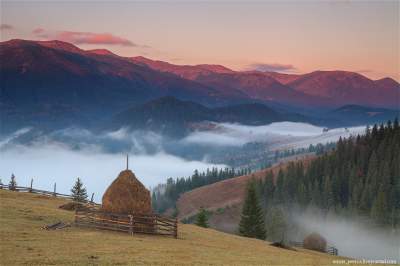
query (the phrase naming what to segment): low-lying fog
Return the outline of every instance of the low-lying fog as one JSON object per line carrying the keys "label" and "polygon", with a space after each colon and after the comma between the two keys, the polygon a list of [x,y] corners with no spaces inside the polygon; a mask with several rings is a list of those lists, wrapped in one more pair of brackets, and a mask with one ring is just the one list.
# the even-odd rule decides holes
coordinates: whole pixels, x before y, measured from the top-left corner
{"label": "low-lying fog", "polygon": [[335,140],[342,136],[363,132],[364,127],[348,129],[336,129],[323,133],[323,129],[309,124],[288,122],[281,122],[263,126],[247,126],[236,124],[216,124],[214,128],[208,131],[194,132],[183,139],[178,140],[165,137],[152,132],[130,131],[125,128],[112,132],[96,134],[84,129],[70,128],[45,133],[31,128],[24,128],[8,136],[0,137],[0,177],[3,183],[8,184],[12,172],[16,176],[18,184],[22,186],[28,186],[32,177],[34,181],[34,187],[49,190],[53,190],[53,184],[57,182],[57,192],[68,193],[77,177],[82,179],[88,190],[89,194],[95,192],[95,199],[99,201],[105,189],[125,166],[125,154],[130,153],[130,167],[147,187],[153,187],[171,177],[190,176],[196,168],[201,171],[214,166],[225,168],[226,164],[214,165],[208,161],[209,154],[216,150],[220,152],[223,147],[238,147],[249,142],[268,142],[282,145],[301,141],[303,145],[315,144]]}
{"label": "low-lying fog", "polygon": [[[57,182],[57,192],[69,194],[76,178],[80,177],[87,189],[90,196],[93,191],[95,194],[95,200],[99,202],[103,193],[110,183],[116,178],[120,171],[126,169],[126,155],[119,153],[105,153],[95,149],[73,150],[64,145],[56,144],[50,144],[42,146],[17,146],[11,149],[4,150],[0,151],[1,162],[0,169],[1,178],[3,183],[7,184],[12,173],[15,174],[18,185],[23,186],[29,186],[32,177],[34,180],[33,187],[51,191],[53,190],[53,184]],[[175,156],[161,152],[150,155],[140,154],[130,154],[129,163],[129,167],[136,175],[145,186],[152,187],[170,177],[190,176],[195,169],[204,170],[214,165],[199,161],[188,161]],[[222,165],[216,165],[219,167],[225,167]]]}
{"label": "low-lying fog", "polygon": [[[340,256],[346,256],[359,259],[390,260],[395,260],[400,263],[400,236],[399,232],[393,232],[389,229],[384,230],[375,226],[368,225],[360,218],[346,218],[333,215],[329,215],[323,219],[317,210],[308,211],[304,212],[297,212],[293,215],[295,223],[300,226],[300,230],[307,233],[316,232],[323,236],[328,242],[328,246],[333,246],[337,248]],[[297,239],[303,239],[304,235]]]}
{"label": "low-lying fog", "polygon": [[186,143],[207,145],[230,146],[240,146],[250,142],[266,142],[271,144],[271,148],[303,148],[307,147],[311,144],[324,143],[335,141],[342,137],[348,137],[351,135],[363,134],[365,131],[365,126],[355,127],[330,129],[324,133],[324,128],[305,123],[293,122],[276,122],[268,125],[258,126],[249,126],[237,124],[219,123],[211,130],[194,132],[182,140]]}

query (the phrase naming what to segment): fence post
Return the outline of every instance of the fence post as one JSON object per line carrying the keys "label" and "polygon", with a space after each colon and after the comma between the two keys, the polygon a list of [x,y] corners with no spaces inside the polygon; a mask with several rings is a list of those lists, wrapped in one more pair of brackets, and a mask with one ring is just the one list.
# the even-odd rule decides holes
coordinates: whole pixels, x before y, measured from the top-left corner
{"label": "fence post", "polygon": [[31,180],[29,192],[32,193],[33,185],[33,177]]}
{"label": "fence post", "polygon": [[178,232],[177,222],[177,218],[175,218],[174,227],[174,237],[176,240]]}
{"label": "fence post", "polygon": [[129,232],[133,237],[133,215],[129,215],[130,222],[128,223],[130,224],[129,228]]}
{"label": "fence post", "polygon": [[56,183],[54,183],[54,191],[53,196],[56,197]]}

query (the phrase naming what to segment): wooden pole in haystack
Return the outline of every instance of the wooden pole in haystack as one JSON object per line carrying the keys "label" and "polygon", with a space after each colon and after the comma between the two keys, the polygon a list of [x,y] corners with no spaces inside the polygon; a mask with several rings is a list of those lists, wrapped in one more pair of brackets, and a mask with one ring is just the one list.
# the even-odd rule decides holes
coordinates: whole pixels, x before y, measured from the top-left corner
{"label": "wooden pole in haystack", "polygon": [[91,200],[90,202],[93,203],[94,193],[92,193]]}
{"label": "wooden pole in haystack", "polygon": [[54,183],[54,191],[53,195],[56,196],[56,183]]}
{"label": "wooden pole in haystack", "polygon": [[126,170],[129,170],[129,154],[127,154],[126,159]]}
{"label": "wooden pole in haystack", "polygon": [[32,177],[31,182],[29,192],[32,192],[33,186],[33,179]]}

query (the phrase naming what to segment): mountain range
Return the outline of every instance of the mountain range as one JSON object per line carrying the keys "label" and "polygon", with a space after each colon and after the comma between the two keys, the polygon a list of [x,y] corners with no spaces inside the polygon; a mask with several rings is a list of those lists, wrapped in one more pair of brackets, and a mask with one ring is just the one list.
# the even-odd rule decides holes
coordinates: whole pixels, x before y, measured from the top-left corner
{"label": "mountain range", "polygon": [[366,106],[398,109],[400,104],[400,84],[391,79],[372,80],[358,73],[342,71],[318,71],[301,75],[285,74],[273,72],[247,71],[235,71],[220,65],[176,65],[161,61],[157,61],[142,57],[121,57],[105,49],[83,50],[67,42],[52,41],[10,40],[0,43],[0,108],[2,124],[12,128],[34,121],[38,124],[48,125],[59,124],[69,125],[73,123],[89,124],[96,120],[105,119],[135,106],[140,106],[149,101],[166,96],[171,96],[184,101],[192,101],[210,108],[244,104],[261,103],[280,110],[322,110],[332,109],[351,104]]}

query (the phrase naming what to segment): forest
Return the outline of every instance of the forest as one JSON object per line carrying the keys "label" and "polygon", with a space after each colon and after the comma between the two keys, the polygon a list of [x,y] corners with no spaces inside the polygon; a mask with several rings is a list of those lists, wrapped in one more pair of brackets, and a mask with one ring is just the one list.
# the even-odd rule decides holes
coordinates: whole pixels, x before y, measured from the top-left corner
{"label": "forest", "polygon": [[285,170],[281,170],[274,179],[272,172],[268,172],[265,179],[258,181],[257,187],[267,219],[266,224],[272,226],[282,223],[282,212],[293,207],[303,209],[310,207],[315,207],[322,210],[326,214],[332,212],[340,215],[364,217],[376,225],[384,226],[397,227],[400,221],[400,129],[397,117],[392,124],[391,120],[385,124],[375,125],[371,128],[367,126],[365,134],[339,140],[334,150],[326,152],[305,166],[302,162],[291,162]]}

